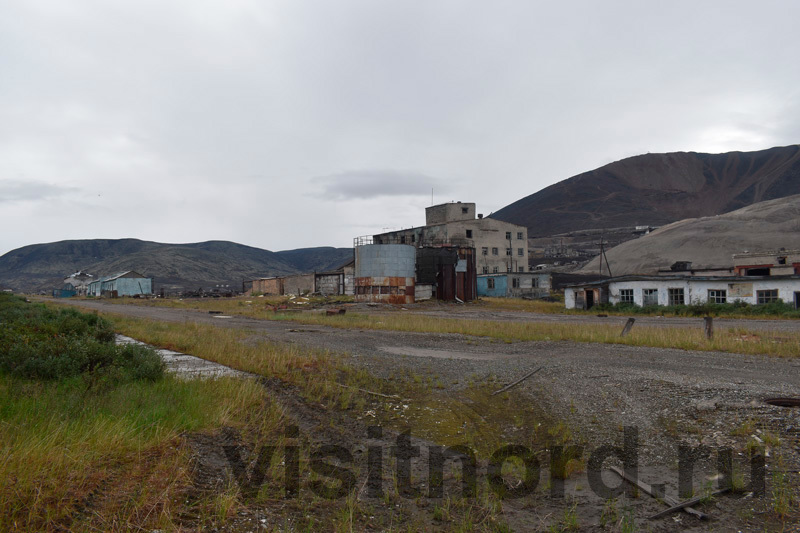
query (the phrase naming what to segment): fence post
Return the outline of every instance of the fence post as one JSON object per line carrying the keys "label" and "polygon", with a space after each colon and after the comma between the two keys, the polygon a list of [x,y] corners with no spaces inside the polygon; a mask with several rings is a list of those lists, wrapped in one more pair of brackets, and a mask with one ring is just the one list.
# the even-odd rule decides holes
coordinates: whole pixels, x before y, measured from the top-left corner
{"label": "fence post", "polygon": [[628,318],[628,319],[621,333],[621,337],[625,337],[630,331],[632,328],[634,324],[635,320],[634,318]]}
{"label": "fence post", "polygon": [[713,339],[714,332],[713,329],[713,317],[709,316],[704,317],[704,322],[705,334],[708,339]]}

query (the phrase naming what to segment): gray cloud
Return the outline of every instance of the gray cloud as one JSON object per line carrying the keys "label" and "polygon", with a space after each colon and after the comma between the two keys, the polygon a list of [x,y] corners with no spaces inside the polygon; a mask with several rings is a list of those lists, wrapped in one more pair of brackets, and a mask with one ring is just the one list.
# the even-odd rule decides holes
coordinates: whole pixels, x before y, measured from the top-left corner
{"label": "gray cloud", "polygon": [[308,195],[318,197],[333,197],[339,199],[372,199],[382,197],[405,196],[425,196],[430,197],[433,188],[434,194],[448,193],[452,188],[446,181],[419,173],[380,169],[373,170],[357,170],[313,178],[310,181],[312,188]]}
{"label": "gray cloud", "polygon": [[0,203],[4,203],[8,204],[20,202],[37,201],[42,201],[63,196],[78,191],[76,187],[66,187],[42,182],[32,181],[8,180],[0,180]]}
{"label": "gray cloud", "polygon": [[16,228],[0,235],[0,253],[25,244],[69,238],[130,237],[173,242],[226,239],[271,249],[351,244],[354,229],[420,225],[433,185],[436,201],[475,201],[486,214],[558,181],[624,157],[647,152],[754,150],[798,142],[800,69],[790,68],[800,47],[799,2],[729,0],[650,2],[576,0],[568,3],[407,0],[393,3],[356,0],[329,2],[231,0],[224,2],[161,1],[5,0],[0,25],[0,176],[18,179],[0,190],[0,226]]}

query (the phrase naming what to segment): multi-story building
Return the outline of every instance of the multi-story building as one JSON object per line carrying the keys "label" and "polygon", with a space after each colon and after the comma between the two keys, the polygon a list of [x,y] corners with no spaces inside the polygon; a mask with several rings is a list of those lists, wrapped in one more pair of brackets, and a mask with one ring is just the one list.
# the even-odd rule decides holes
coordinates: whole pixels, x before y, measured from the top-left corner
{"label": "multi-story building", "polygon": [[426,208],[426,225],[418,227],[373,235],[374,244],[409,244],[418,248],[452,246],[475,248],[477,274],[485,274],[528,271],[527,228],[476,214],[476,203],[455,202],[436,205]]}

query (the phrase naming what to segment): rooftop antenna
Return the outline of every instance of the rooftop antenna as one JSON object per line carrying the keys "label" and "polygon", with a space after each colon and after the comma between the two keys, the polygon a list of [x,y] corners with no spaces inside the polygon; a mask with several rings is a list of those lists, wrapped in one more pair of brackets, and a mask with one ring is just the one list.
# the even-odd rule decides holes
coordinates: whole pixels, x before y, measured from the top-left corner
{"label": "rooftop antenna", "polygon": [[434,204],[434,189],[432,186],[431,193],[431,206],[435,205]]}

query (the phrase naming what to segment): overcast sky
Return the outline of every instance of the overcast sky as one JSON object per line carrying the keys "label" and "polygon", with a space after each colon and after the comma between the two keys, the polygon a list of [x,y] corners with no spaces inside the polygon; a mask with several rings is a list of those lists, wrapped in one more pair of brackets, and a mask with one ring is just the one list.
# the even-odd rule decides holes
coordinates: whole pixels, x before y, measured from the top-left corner
{"label": "overcast sky", "polygon": [[558,181],[622,158],[647,152],[755,150],[800,142],[799,2],[674,1],[584,2],[479,1],[127,0],[3,0],[0,13],[0,254],[27,244],[67,239],[132,237],[163,242],[191,242],[222,239],[273,250],[325,245],[350,246],[355,236],[424,223],[424,208],[433,201],[474,201],[485,215]]}

